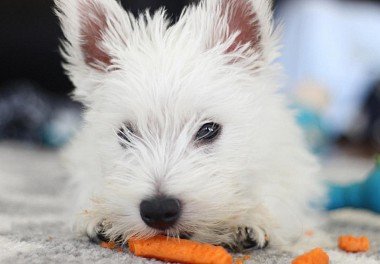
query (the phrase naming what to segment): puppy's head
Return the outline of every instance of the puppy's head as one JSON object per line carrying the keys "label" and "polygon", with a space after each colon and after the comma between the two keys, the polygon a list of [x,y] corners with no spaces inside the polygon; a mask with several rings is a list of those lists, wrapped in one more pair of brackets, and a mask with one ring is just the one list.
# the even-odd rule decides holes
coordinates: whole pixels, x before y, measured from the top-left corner
{"label": "puppy's head", "polygon": [[227,240],[229,227],[244,221],[259,202],[255,203],[260,188],[270,175],[273,161],[279,156],[275,146],[285,143],[284,138],[299,136],[299,132],[292,128],[287,131],[281,131],[291,118],[285,113],[283,101],[275,95],[277,66],[271,63],[277,57],[276,38],[272,27],[270,6],[267,0],[208,0],[187,8],[176,24],[170,27],[163,10],[151,15],[147,12],[136,19],[126,12],[113,0],[57,0],[57,8],[66,38],[63,48],[67,71],[76,87],[74,96],[87,106],[86,125],[91,132],[87,135],[94,149],[92,154],[97,161],[104,179],[104,186],[94,194],[98,217],[110,222],[109,235],[114,238],[121,235],[125,238],[136,235],[147,236],[165,232],[170,235],[191,234],[199,240],[216,243]]}

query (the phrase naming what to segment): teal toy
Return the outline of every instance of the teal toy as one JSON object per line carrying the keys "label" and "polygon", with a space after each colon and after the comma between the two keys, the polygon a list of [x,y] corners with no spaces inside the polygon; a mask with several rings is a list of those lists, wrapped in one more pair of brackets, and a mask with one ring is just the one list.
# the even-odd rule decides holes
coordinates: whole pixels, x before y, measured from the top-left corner
{"label": "teal toy", "polygon": [[348,185],[344,186],[332,184],[329,184],[329,201],[326,207],[327,210],[332,210],[340,208],[347,207],[366,209],[370,210],[377,213],[380,213],[380,154],[376,159],[376,164],[374,170],[370,174],[368,178],[363,182],[358,182]]}
{"label": "teal toy", "polygon": [[317,154],[323,154],[327,152],[329,148],[330,144],[329,140],[330,136],[327,128],[323,123],[322,117],[318,111],[304,105],[298,103],[291,106],[292,109],[296,109],[297,113],[296,120],[300,127],[303,129],[306,141],[313,152]]}

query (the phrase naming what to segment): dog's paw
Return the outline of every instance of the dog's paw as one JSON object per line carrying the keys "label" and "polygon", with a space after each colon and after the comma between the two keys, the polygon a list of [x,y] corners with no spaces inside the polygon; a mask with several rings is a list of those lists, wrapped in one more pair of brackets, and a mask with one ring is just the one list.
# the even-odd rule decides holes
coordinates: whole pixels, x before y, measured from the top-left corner
{"label": "dog's paw", "polygon": [[85,233],[90,240],[91,241],[98,244],[98,243],[103,242],[108,242],[111,240],[107,237],[106,232],[106,225],[103,221],[101,222],[94,222],[88,223],[87,227],[86,228]]}
{"label": "dog's paw", "polygon": [[77,232],[84,235],[88,237],[91,242],[98,244],[102,242],[108,242],[113,241],[107,234],[107,230],[109,230],[111,226],[110,223],[106,222],[105,220],[101,220],[94,218],[87,217],[79,218],[80,221],[77,221],[76,226]]}
{"label": "dog's paw", "polygon": [[110,223],[109,223],[105,221],[102,221],[92,226],[88,226],[87,231],[87,235],[91,241],[98,244],[102,242],[111,242],[109,241],[115,242],[118,244],[122,244],[123,240],[122,235],[112,236],[111,238],[107,233],[107,229],[108,231],[111,227]]}
{"label": "dog's paw", "polygon": [[243,227],[241,226],[242,227],[238,227],[234,230],[233,237],[233,243],[229,246],[233,251],[240,252],[248,251],[258,249],[262,249],[269,245],[269,238],[266,234],[265,231],[260,228]]}
{"label": "dog's paw", "polygon": [[106,231],[107,229],[105,224],[103,223],[105,222],[102,222],[97,225],[96,226],[94,230],[96,237],[95,239],[92,239],[93,241],[98,243],[101,242],[110,242],[111,239],[106,235]]}

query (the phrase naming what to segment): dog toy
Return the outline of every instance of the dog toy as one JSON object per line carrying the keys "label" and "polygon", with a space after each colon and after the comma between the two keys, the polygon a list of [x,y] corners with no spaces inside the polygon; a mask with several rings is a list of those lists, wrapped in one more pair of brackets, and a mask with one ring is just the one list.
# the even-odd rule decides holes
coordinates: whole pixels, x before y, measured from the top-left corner
{"label": "dog toy", "polygon": [[329,108],[331,100],[326,88],[321,86],[320,84],[313,81],[305,81],[299,83],[293,93],[293,103],[292,108],[296,109],[296,120],[304,132],[305,139],[311,149],[314,153],[322,155],[329,152],[332,140],[334,136],[331,132],[331,128],[324,119],[326,110]]}
{"label": "dog toy", "polygon": [[296,118],[297,122],[304,132],[306,142],[312,151],[317,154],[323,154],[327,152],[329,148],[329,136],[327,130],[323,124],[321,115],[313,109],[307,107],[303,105],[296,105],[293,107],[297,110],[297,114]]}
{"label": "dog toy", "polygon": [[374,169],[366,180],[362,182],[357,182],[349,185],[343,186],[335,184],[329,184],[329,201],[326,207],[327,210],[332,210],[345,207],[349,207],[367,209],[380,214],[380,154],[376,160],[376,165]]}
{"label": "dog toy", "polygon": [[[16,80],[0,88],[0,140],[5,139],[10,139],[23,141],[53,148],[60,147],[69,141],[81,124],[81,110],[82,106],[66,98],[62,98],[44,93],[41,88],[32,82],[27,81]],[[24,103],[26,99],[28,103]]]}
{"label": "dog toy", "polygon": [[370,247],[370,243],[368,238],[364,236],[360,237],[355,237],[350,235],[346,235],[344,236],[340,236],[338,240],[338,244],[339,248],[347,252],[351,252],[353,253],[360,252],[364,252],[368,251]]}
{"label": "dog toy", "polygon": [[325,251],[323,249],[319,248],[316,248],[311,251],[297,257],[292,261],[292,264],[328,264],[329,262],[329,257]]}
{"label": "dog toy", "polygon": [[149,239],[130,239],[128,242],[130,251],[137,256],[141,257],[150,258],[171,262],[199,264],[233,264],[233,258],[223,247],[200,243],[188,240],[161,236],[157,236]]}

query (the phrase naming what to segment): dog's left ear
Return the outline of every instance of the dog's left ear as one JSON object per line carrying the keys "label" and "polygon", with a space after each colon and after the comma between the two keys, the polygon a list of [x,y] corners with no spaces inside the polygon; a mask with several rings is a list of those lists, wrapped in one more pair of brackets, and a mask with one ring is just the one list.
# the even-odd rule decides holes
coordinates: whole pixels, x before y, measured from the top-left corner
{"label": "dog's left ear", "polygon": [[[199,7],[198,12],[204,12],[199,16],[206,18],[208,26],[208,36],[207,47],[211,48],[217,45],[223,44],[227,44],[225,52],[230,53],[237,51],[245,56],[256,55],[258,59],[271,61],[275,55],[277,48],[277,35],[274,30],[272,8],[270,0],[204,0]],[[198,25],[198,28],[205,28],[201,25]]]}

